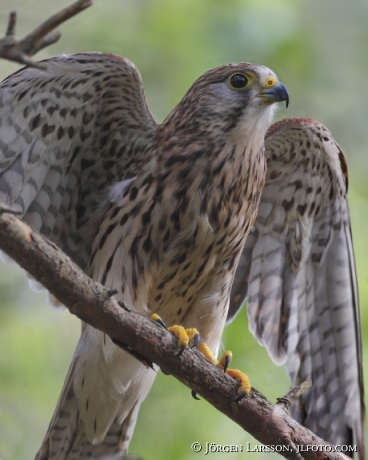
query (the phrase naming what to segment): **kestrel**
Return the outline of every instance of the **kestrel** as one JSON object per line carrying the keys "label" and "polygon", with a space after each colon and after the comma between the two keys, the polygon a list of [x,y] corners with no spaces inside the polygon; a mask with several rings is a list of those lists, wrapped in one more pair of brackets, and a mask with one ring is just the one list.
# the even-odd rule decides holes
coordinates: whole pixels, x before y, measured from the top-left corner
{"label": "kestrel", "polygon": [[[296,418],[331,443],[358,444],[360,460],[364,458],[363,424],[364,414],[359,311],[346,189],[346,164],[342,153],[327,129],[311,119],[288,119],[269,127],[277,101],[289,101],[286,89],[271,70],[259,65],[243,63],[215,68],[200,77],[161,125],[155,123],[147,106],[139,73],[129,60],[111,54],[87,53],[46,60],[47,70],[23,69],[8,77],[0,86],[0,199],[21,211],[25,221],[61,247],[92,278],[117,292],[116,296],[126,304],[147,315],[157,314],[169,325],[196,327],[213,353],[217,353],[225,322],[233,317],[247,297],[251,330],[277,363],[285,363],[293,384],[309,378],[315,383],[293,412]],[[127,450],[141,404],[157,374],[114,345],[108,336],[85,324],[56,409],[37,459],[78,459],[93,458]]]}

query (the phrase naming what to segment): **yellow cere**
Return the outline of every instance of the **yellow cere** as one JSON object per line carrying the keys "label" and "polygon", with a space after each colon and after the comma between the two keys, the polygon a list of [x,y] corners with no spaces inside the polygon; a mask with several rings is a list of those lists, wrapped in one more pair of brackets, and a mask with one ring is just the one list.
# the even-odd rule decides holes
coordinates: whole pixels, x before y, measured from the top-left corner
{"label": "yellow cere", "polygon": [[267,79],[266,84],[266,86],[270,88],[276,85],[277,81],[275,77],[271,76],[270,75]]}

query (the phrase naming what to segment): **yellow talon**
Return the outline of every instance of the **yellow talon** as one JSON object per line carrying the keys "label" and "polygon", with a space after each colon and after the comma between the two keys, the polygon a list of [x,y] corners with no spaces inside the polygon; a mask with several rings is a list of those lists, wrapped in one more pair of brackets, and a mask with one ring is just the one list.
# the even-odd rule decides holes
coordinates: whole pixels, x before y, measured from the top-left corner
{"label": "yellow talon", "polygon": [[198,345],[199,339],[199,335],[198,330],[194,328],[186,329],[183,327],[178,325],[174,325],[168,328],[169,332],[173,333],[178,340],[178,346],[183,349],[187,347],[193,347]]}
{"label": "yellow talon", "polygon": [[240,371],[235,369],[228,369],[233,356],[231,351],[226,351],[220,360],[218,361],[213,354],[206,343],[202,342],[197,345],[198,349],[204,354],[206,358],[216,366],[223,370],[234,379],[239,383],[238,396],[237,400],[241,398],[245,394],[249,394],[251,387],[249,379],[247,375]]}
{"label": "yellow talon", "polygon": [[159,315],[155,314],[152,314],[151,317],[152,320],[160,325],[166,329],[167,329],[167,326],[166,325]]}
{"label": "yellow talon", "polygon": [[174,334],[175,336],[178,340],[178,346],[181,347],[188,347],[189,343],[189,338],[187,333],[184,327],[178,325],[174,325],[170,327],[168,327],[168,331]]}
{"label": "yellow talon", "polygon": [[232,360],[232,356],[233,356],[232,352],[229,350],[227,351],[226,351],[220,360],[217,364],[217,366],[224,370],[226,373],[226,371]]}
{"label": "yellow talon", "polygon": [[205,342],[200,342],[196,347],[210,362],[216,366],[218,363],[217,359],[215,357],[211,351],[208,346]]}
{"label": "yellow talon", "polygon": [[248,376],[239,370],[235,369],[228,369],[233,356],[231,351],[226,351],[220,360],[217,360],[206,343],[199,341],[199,333],[197,329],[193,328],[185,329],[184,327],[177,325],[172,325],[168,329],[158,314],[153,314],[151,317],[152,320],[164,326],[169,332],[173,333],[178,340],[178,345],[181,349],[181,353],[187,346],[194,346],[213,364],[221,369],[239,383],[238,396],[235,401],[240,400],[243,396],[251,391],[251,385]]}
{"label": "yellow talon", "polygon": [[188,334],[189,342],[192,343],[197,342],[199,339],[199,333],[197,329],[195,328],[187,328],[189,329],[185,329],[187,336]]}
{"label": "yellow talon", "polygon": [[174,325],[169,327],[167,327],[159,315],[155,314],[152,314],[151,319],[161,325],[165,327],[169,332],[173,333],[178,340],[178,346],[183,349],[189,346],[196,346],[199,341],[199,333],[197,329],[193,328],[186,329],[183,327],[178,325]]}
{"label": "yellow talon", "polygon": [[239,370],[235,369],[229,369],[225,372],[229,375],[240,384],[238,391],[239,396],[240,395],[244,394],[248,394],[251,390],[251,385],[248,376],[244,373]]}

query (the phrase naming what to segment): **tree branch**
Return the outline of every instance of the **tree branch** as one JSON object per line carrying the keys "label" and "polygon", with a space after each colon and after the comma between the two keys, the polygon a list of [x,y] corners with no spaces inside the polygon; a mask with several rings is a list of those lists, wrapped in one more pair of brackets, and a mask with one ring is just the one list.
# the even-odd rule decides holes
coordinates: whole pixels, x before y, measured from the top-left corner
{"label": "tree branch", "polygon": [[[347,459],[345,455],[329,451],[331,446],[289,417],[281,404],[274,405],[254,388],[248,395],[236,403],[238,385],[234,380],[218,368],[214,366],[196,349],[187,349],[179,357],[177,343],[173,335],[143,315],[125,306],[113,296],[114,292],[109,291],[100,284],[93,281],[79,268],[54,244],[41,236],[18,218],[15,211],[0,203],[0,248],[4,251],[40,282],[74,314],[84,321],[105,333],[140,357],[146,363],[155,362],[163,371],[172,375],[200,395],[215,407],[233,420],[262,443],[271,446],[284,446],[285,451],[280,453],[283,457],[293,460],[338,460]],[[291,400],[303,390],[298,389],[280,400],[284,403]]]}
{"label": "tree branch", "polygon": [[0,57],[8,60],[35,67],[45,69],[45,65],[33,61],[29,58],[42,49],[58,41],[61,36],[60,32],[56,31],[52,32],[56,27],[70,18],[92,5],[92,0],[80,0],[50,17],[20,41],[15,39],[16,12],[11,12],[5,37],[0,40]]}

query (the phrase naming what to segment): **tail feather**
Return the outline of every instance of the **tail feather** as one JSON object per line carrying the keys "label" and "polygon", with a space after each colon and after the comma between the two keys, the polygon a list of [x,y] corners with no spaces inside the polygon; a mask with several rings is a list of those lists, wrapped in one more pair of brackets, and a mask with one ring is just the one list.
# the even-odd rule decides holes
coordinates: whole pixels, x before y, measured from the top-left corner
{"label": "tail feather", "polygon": [[[36,456],[36,460],[79,460],[87,458],[96,459],[106,459],[115,454],[126,454],[133,433],[140,405],[146,396],[152,384],[156,374],[152,369],[148,369],[130,355],[117,348],[111,353],[112,341],[97,330],[91,331],[89,326],[84,326],[81,339],[72,362],[59,400],[42,445]],[[102,353],[95,352],[99,348]]]}

